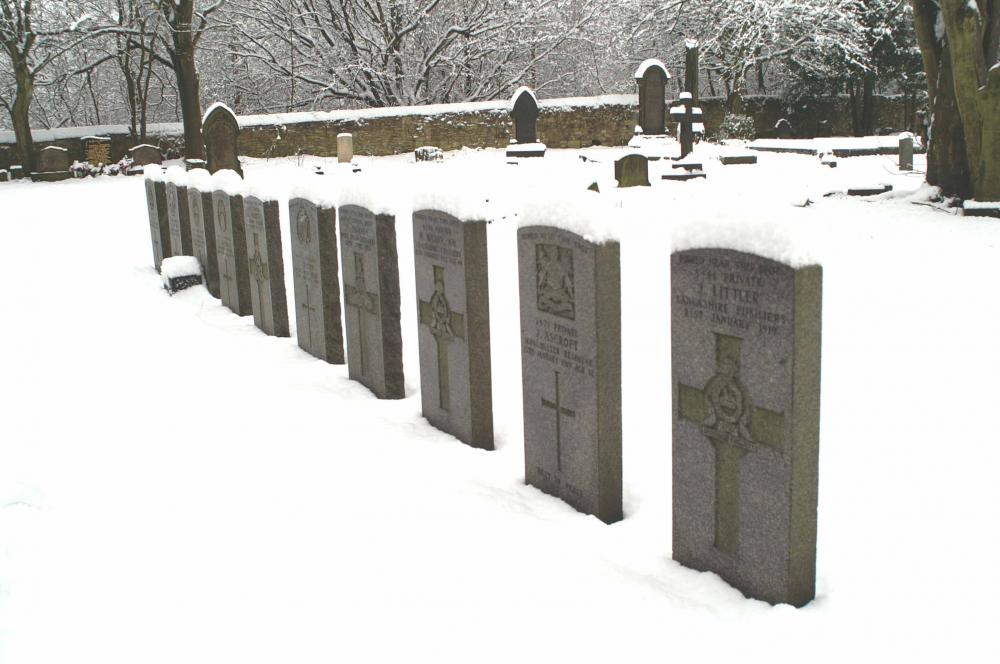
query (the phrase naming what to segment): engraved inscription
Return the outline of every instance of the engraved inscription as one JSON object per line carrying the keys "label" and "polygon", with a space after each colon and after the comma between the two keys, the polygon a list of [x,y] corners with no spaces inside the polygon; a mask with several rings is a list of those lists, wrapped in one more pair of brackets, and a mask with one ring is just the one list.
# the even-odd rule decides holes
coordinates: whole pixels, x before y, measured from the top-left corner
{"label": "engraved inscription", "polygon": [[296,218],[295,229],[298,240],[304,245],[310,245],[312,238],[311,225],[310,217],[305,206],[300,206]]}

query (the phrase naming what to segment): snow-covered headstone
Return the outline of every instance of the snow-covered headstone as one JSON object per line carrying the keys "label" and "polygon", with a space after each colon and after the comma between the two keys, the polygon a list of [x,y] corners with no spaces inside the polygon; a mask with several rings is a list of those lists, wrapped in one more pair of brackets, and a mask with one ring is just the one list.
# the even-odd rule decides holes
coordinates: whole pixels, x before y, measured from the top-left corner
{"label": "snow-covered headstone", "polygon": [[525,226],[518,230],[523,409],[526,479],[529,484],[561,498],[575,508],[609,523],[622,519],[620,249],[618,241],[592,242],[568,230],[547,226]]}
{"label": "snow-covered headstone", "polygon": [[166,195],[168,218],[168,227],[170,232],[172,253],[176,255],[192,256],[193,252],[187,190],[186,186],[179,186],[175,181],[167,181],[166,186]]}
{"label": "snow-covered headstone", "polygon": [[413,236],[422,413],[431,424],[473,447],[494,450],[493,426],[488,268],[487,253],[487,222],[483,220],[461,220],[443,211],[425,209],[413,212]]}
{"label": "snow-covered headstone", "polygon": [[636,71],[634,76],[638,87],[639,105],[638,123],[644,135],[665,135],[665,97],[666,85],[670,75],[663,63],[655,59],[650,59],[643,62]]}
{"label": "snow-covered headstone", "polygon": [[159,273],[163,259],[171,256],[170,245],[170,234],[166,211],[166,197],[165,186],[163,182],[147,178],[145,184],[148,218],[151,236],[154,262],[154,266]]}
{"label": "snow-covered headstone", "polygon": [[211,191],[202,191],[193,185],[187,188],[188,207],[190,217],[193,254],[199,261],[202,267],[206,288],[213,297],[221,298],[219,282],[219,267],[216,243],[213,200]]}
{"label": "snow-covered headstone", "polygon": [[313,356],[333,364],[344,364],[345,358],[341,318],[341,307],[336,209],[331,206],[320,206],[304,198],[292,198],[289,203],[295,307],[298,345]]}
{"label": "snow-covered headstone", "polygon": [[526,87],[521,87],[516,91],[511,100],[511,108],[510,113],[513,123],[515,138],[506,151],[506,157],[544,157],[547,147],[537,139],[537,119],[539,115],[539,108],[534,92]]}
{"label": "snow-covered headstone", "polygon": [[41,182],[51,182],[65,180],[72,177],[70,170],[71,160],[67,149],[59,146],[48,146],[40,149],[36,162],[36,171],[32,172],[31,180]]}
{"label": "snow-covered headstone", "polygon": [[159,148],[155,146],[147,144],[141,144],[134,147],[129,150],[129,156],[132,162],[131,166],[134,168],[140,168],[138,172],[142,172],[141,167],[148,165],[161,165],[163,160],[162,154]]}
{"label": "snow-covered headstone", "polygon": [[648,177],[648,159],[644,155],[638,154],[630,154],[615,161],[614,166],[615,178],[618,182],[619,188],[642,186],[648,187],[650,184]]}
{"label": "snow-covered headstone", "polygon": [[278,204],[275,200],[263,200],[254,196],[247,196],[243,201],[246,247],[248,262],[251,306],[255,325],[270,336],[290,337],[290,330],[284,276],[284,270]]}
{"label": "snow-covered headstone", "polygon": [[394,215],[378,214],[358,205],[346,205],[339,208],[342,271],[345,302],[345,320],[349,376],[369,388],[380,399],[399,399],[405,397],[400,319],[400,292]]}
{"label": "snow-covered headstone", "polygon": [[783,118],[778,120],[775,126],[775,131],[777,139],[790,139],[794,137],[794,132],[791,123],[786,119]]}
{"label": "snow-covered headstone", "polygon": [[213,174],[221,170],[233,170],[242,178],[243,174],[238,157],[238,150],[240,130],[237,117],[229,107],[221,103],[216,103],[209,109],[204,118],[202,130],[205,144],[208,170]]}
{"label": "snow-covered headstone", "polygon": [[795,267],[747,253],[724,249],[692,249],[672,255],[673,487],[673,558],[687,567],[714,572],[753,599],[802,606],[814,598],[817,514],[822,268],[816,265]]}
{"label": "snow-covered headstone", "polygon": [[242,196],[232,196],[221,190],[215,190],[213,194],[213,210],[215,217],[215,234],[222,304],[241,317],[253,314],[250,296],[249,272]]}

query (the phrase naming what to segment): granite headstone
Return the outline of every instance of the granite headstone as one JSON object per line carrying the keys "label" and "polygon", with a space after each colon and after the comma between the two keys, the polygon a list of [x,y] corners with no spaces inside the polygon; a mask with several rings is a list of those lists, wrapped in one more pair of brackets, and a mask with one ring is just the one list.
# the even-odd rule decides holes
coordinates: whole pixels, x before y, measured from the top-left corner
{"label": "granite headstone", "polygon": [[213,192],[213,211],[215,218],[215,235],[220,284],[221,302],[239,316],[251,315],[253,311],[251,301],[249,271],[242,196],[231,196],[221,190]]}
{"label": "granite headstone", "polygon": [[814,597],[816,547],[822,269],[816,265],[797,269],[754,255],[723,249],[694,249],[672,255],[673,486],[673,558],[685,566],[716,573],[750,597],[774,603],[806,604]]}
{"label": "granite headstone", "polygon": [[290,336],[281,239],[278,202],[272,200],[264,201],[252,196],[244,198],[243,205],[247,256],[248,260],[251,305],[255,325],[267,334],[282,337]]}
{"label": "granite headstone", "polygon": [[226,169],[235,171],[242,178],[243,174],[238,157],[238,152],[240,128],[235,114],[226,106],[222,104],[215,104],[205,116],[202,129],[205,143],[207,158],[207,168],[211,174]]}
{"label": "granite headstone", "polygon": [[344,364],[345,358],[342,329],[336,209],[319,206],[304,198],[295,198],[289,202],[294,289],[298,344],[305,351],[318,358],[333,364]]}
{"label": "granite headstone", "polygon": [[422,409],[424,417],[433,425],[472,446],[490,450],[494,449],[493,428],[488,268],[487,255],[487,221],[463,221],[443,212],[432,210],[421,210],[413,213],[414,262],[417,303]]}

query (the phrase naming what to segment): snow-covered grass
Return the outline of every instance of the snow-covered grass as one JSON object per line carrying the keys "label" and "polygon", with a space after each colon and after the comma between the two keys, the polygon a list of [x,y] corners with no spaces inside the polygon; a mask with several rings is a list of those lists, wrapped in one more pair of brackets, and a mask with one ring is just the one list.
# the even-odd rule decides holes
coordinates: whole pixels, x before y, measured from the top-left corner
{"label": "snow-covered grass", "polygon": [[[653,163],[654,188],[606,188],[615,150],[585,150],[594,163],[562,150],[509,167],[501,150],[449,152],[443,162],[414,164],[412,156],[358,160],[365,178],[383,183],[384,205],[397,212],[407,399],[381,403],[339,368],[310,358],[289,339],[269,338],[197,287],[168,298],[153,268],[141,178],[0,184],[0,271],[5,313],[0,345],[0,662],[134,664],[394,662],[681,661],[984,661],[995,651],[1000,458],[994,413],[1000,325],[1000,224],[948,215],[910,202],[926,196],[918,175],[896,173],[893,157],[844,159],[831,171],[814,157],[761,154],[758,166],[722,166],[705,144],[692,157],[704,162],[709,180],[663,184]],[[715,577],[683,568],[670,560],[670,404],[669,251],[718,226],[735,242],[759,245],[790,259],[803,252],[824,265],[823,377],[817,599],[801,611],[750,601]],[[523,484],[515,233],[522,202],[581,190],[597,179],[622,249],[625,521],[608,527]],[[489,232],[496,452],[473,451],[421,419],[409,211],[413,192],[430,189],[486,191],[479,210],[494,220]],[[249,162],[247,188],[309,182],[335,193],[358,175],[326,159]],[[874,200],[823,198],[825,192],[886,181],[898,190]]]}

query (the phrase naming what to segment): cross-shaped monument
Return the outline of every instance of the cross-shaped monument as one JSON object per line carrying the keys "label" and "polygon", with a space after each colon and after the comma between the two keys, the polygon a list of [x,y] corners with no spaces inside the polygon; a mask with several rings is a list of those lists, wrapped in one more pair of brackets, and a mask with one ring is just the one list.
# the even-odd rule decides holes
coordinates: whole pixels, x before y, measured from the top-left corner
{"label": "cross-shaped monument", "polygon": [[673,121],[679,122],[680,130],[681,153],[679,158],[683,159],[693,151],[694,137],[694,124],[703,122],[703,113],[701,108],[695,107],[691,92],[680,93],[680,105],[672,107],[670,111],[670,116]]}
{"label": "cross-shaped monument", "polygon": [[419,314],[420,324],[428,326],[436,341],[437,353],[439,395],[439,407],[445,411],[451,411],[448,345],[455,338],[465,340],[465,315],[452,311],[445,293],[445,274],[443,266],[433,265],[434,282],[434,292],[429,301],[419,300]]}
{"label": "cross-shaped monument", "polygon": [[781,452],[784,442],[784,414],[754,406],[747,390],[740,378],[742,338],[716,333],[716,373],[702,389],[679,384],[679,418],[698,424],[702,433],[715,446],[715,547],[726,554],[737,555],[739,545],[740,477],[741,461],[744,455],[755,452],[763,445]]}
{"label": "cross-shaped monument", "polygon": [[554,371],[555,377],[555,401],[548,400],[543,397],[541,400],[542,407],[553,410],[555,415],[556,439],[557,465],[557,471],[562,471],[561,452],[561,420],[563,416],[571,418],[576,418],[576,412],[563,406],[561,401],[560,378],[560,371]]}
{"label": "cross-shaped monument", "polygon": [[357,310],[359,335],[360,336],[359,345],[361,358],[361,375],[369,378],[367,338],[368,332],[366,314],[379,318],[379,294],[367,291],[363,254],[359,252],[353,252],[354,261],[355,285],[345,284],[344,288],[346,305],[353,307]]}

